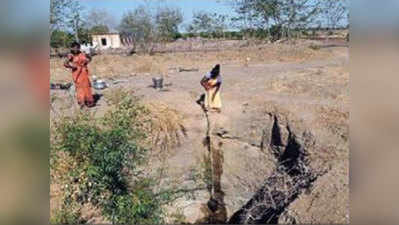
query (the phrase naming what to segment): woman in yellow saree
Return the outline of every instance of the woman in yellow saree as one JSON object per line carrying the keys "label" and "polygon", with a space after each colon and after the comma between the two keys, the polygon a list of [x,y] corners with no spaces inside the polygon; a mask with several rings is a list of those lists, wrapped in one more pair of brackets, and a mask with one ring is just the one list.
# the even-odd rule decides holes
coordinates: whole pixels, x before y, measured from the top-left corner
{"label": "woman in yellow saree", "polygon": [[220,66],[219,64],[214,67],[210,73],[206,74],[200,83],[204,87],[206,91],[205,100],[205,109],[215,111],[219,113],[221,112],[222,103],[220,95],[220,90],[222,82],[221,76],[220,73]]}

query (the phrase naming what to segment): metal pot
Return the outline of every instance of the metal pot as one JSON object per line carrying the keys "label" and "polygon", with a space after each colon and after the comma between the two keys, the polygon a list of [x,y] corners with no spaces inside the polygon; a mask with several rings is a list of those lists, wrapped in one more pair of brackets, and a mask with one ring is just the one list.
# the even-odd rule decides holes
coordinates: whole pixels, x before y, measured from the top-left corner
{"label": "metal pot", "polygon": [[152,78],[153,82],[153,85],[155,89],[162,89],[163,87],[163,78],[161,77],[154,77],[156,78]]}
{"label": "metal pot", "polygon": [[107,86],[107,85],[104,81],[100,80],[96,80],[98,81],[93,82],[93,88],[97,90],[102,90],[106,88]]}

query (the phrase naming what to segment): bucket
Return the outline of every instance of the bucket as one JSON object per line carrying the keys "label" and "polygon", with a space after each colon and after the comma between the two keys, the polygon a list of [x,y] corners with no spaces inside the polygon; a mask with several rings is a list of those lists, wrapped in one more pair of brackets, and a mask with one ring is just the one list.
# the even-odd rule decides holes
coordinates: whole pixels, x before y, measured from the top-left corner
{"label": "bucket", "polygon": [[154,77],[156,78],[152,78],[153,82],[153,85],[155,89],[162,89],[163,87],[163,78],[161,77]]}

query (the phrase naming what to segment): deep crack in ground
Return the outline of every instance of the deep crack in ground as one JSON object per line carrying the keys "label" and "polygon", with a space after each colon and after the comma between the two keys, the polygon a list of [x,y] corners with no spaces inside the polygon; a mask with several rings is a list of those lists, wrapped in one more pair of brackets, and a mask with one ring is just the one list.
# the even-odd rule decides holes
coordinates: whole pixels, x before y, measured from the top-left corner
{"label": "deep crack in ground", "polygon": [[[206,141],[212,169],[211,181],[212,180],[210,192],[211,196],[207,204],[210,212],[206,222],[212,224],[218,223],[241,224],[249,223],[256,224],[277,224],[281,215],[292,202],[305,190],[309,189],[313,183],[320,175],[313,172],[309,165],[308,153],[306,148],[298,140],[296,135],[291,130],[289,125],[281,126],[276,115],[272,116],[273,122],[269,146],[272,154],[276,157],[277,161],[276,168],[269,177],[265,180],[263,185],[246,204],[233,214],[231,218],[227,218],[226,207],[224,201],[224,193],[222,190],[220,181],[223,170],[223,143],[219,142],[216,146],[210,134],[210,123],[208,115],[204,110],[208,123],[206,135]],[[282,138],[282,129],[288,130],[288,138],[285,144]],[[262,142],[260,146],[266,145]],[[291,222],[295,223],[295,219]]]}

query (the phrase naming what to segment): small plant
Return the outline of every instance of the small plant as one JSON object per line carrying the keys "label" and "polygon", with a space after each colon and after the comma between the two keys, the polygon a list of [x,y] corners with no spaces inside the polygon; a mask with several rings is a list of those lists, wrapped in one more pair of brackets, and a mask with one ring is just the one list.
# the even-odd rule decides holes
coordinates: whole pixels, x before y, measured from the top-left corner
{"label": "small plant", "polygon": [[171,216],[173,219],[172,223],[173,222],[175,224],[184,224],[186,220],[186,218],[181,208],[177,208],[175,212],[171,214]]}
{"label": "small plant", "polygon": [[209,156],[204,155],[204,156],[203,160],[201,164],[202,174],[202,178],[204,182],[205,183],[208,190],[211,191],[212,189],[212,169],[211,160]]}
{"label": "small plant", "polygon": [[70,185],[66,185],[66,186],[65,190],[66,194],[63,200],[63,204],[62,204],[60,209],[58,209],[55,213],[55,215],[50,218],[50,223],[53,224],[81,224],[85,222],[81,218],[81,214],[80,212],[81,208],[77,202],[73,201],[72,193],[72,188]]}
{"label": "small plant", "polygon": [[315,51],[320,50],[321,47],[320,46],[315,44],[311,44],[309,47],[310,49],[315,50]]}
{"label": "small plant", "polygon": [[121,88],[117,88],[119,89],[107,89],[109,90],[105,91],[104,96],[105,100],[108,105],[117,105],[122,102],[122,100],[128,97],[130,97],[128,92]]}

